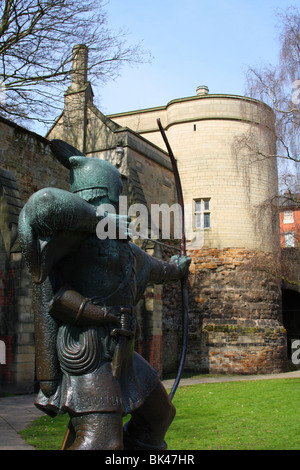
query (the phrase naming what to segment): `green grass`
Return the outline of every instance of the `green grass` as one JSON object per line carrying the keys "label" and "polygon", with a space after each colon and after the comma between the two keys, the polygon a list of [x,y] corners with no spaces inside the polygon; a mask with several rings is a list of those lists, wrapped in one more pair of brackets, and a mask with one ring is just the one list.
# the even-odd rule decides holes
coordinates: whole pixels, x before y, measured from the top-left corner
{"label": "green grass", "polygon": [[[201,384],[178,388],[173,401],[177,411],[176,417],[169,430],[166,437],[169,450],[300,450],[300,379],[265,380]],[[68,420],[68,416],[59,416],[53,419],[45,416],[37,420],[25,430],[20,433],[26,441],[40,450],[59,449],[63,439]]]}
{"label": "green grass", "polygon": [[168,434],[168,440],[169,448],[176,450],[195,449],[230,450],[234,449],[249,450],[285,450],[300,449],[300,379],[286,379],[284,380],[269,380],[204,384],[182,388],[173,400],[177,410],[177,416]]}

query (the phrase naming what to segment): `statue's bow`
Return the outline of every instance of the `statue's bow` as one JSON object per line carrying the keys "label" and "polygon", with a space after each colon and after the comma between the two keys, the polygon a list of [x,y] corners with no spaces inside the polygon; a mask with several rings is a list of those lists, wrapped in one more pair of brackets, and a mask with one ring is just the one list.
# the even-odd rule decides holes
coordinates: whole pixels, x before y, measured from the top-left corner
{"label": "statue's bow", "polygon": [[[169,396],[172,401],[178,385],[183,371],[187,348],[188,328],[188,291],[187,286],[188,270],[186,274],[181,280],[182,302],[183,331],[182,334],[182,350],[179,368],[175,381]],[[184,203],[181,183],[176,161],[161,123],[160,119],[157,119],[157,123],[167,148],[171,161],[174,174],[178,203],[181,208],[182,217],[181,222],[181,244],[180,246],[181,256],[186,256],[185,222],[184,215]]]}

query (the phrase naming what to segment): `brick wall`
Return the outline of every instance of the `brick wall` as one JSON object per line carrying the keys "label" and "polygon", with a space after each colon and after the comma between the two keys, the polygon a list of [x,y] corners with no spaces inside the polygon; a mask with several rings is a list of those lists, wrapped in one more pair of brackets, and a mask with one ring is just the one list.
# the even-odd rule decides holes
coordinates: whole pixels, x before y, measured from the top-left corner
{"label": "brick wall", "polygon": [[[281,232],[280,236],[281,240],[281,246],[283,247],[290,246],[294,246],[298,247],[300,244],[300,207],[292,207],[285,209],[292,213],[292,221],[286,221],[284,216],[285,210],[280,210],[280,224]],[[292,239],[285,240],[285,236],[286,232],[292,234]],[[293,242],[291,245],[291,241]]]}

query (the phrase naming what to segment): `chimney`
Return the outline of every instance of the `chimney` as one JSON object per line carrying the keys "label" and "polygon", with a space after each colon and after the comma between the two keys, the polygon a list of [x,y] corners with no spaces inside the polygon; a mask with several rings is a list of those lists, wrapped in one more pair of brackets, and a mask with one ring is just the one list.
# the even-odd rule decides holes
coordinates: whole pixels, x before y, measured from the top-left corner
{"label": "chimney", "polygon": [[63,119],[63,139],[71,145],[79,150],[83,153],[86,153],[87,117],[88,102],[93,102],[93,93],[91,85],[88,81],[88,49],[86,45],[81,44],[73,47],[72,78],[71,84],[65,93],[65,97]]}
{"label": "chimney", "polygon": [[199,86],[198,86],[196,91],[198,96],[200,96],[207,95],[209,92],[209,90],[207,86],[203,85]]}
{"label": "chimney", "polygon": [[88,54],[88,50],[87,46],[82,44],[74,46],[73,51],[72,75],[72,82],[71,87],[74,91],[79,89],[86,85],[87,81]]}

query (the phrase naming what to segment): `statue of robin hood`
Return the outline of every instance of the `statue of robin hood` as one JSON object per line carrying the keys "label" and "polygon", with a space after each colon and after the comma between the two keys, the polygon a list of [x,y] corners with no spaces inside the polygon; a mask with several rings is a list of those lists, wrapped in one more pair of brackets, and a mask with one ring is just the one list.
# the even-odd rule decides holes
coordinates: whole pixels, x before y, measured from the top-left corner
{"label": "statue of robin hood", "polygon": [[[51,416],[68,412],[70,418],[69,429],[63,445],[63,449],[78,450],[166,449],[165,434],[175,416],[175,409],[156,372],[143,358],[134,351],[134,344],[139,330],[135,314],[135,306],[143,294],[148,283],[164,283],[178,280],[184,276],[190,261],[188,257],[175,257],[168,263],[154,259],[124,236],[114,239],[99,239],[96,234],[96,227],[99,221],[96,208],[102,204],[110,204],[117,210],[122,183],[119,171],[109,162],[94,158],[88,158],[72,147],[61,141],[53,141],[51,145],[54,155],[70,172],[70,192],[54,188],[45,188],[32,195],[21,212],[19,222],[19,238],[23,254],[33,278],[33,292],[35,308],[36,354],[37,377],[40,384],[40,388],[35,405]],[[123,430],[122,417],[131,413],[131,419]]]}

